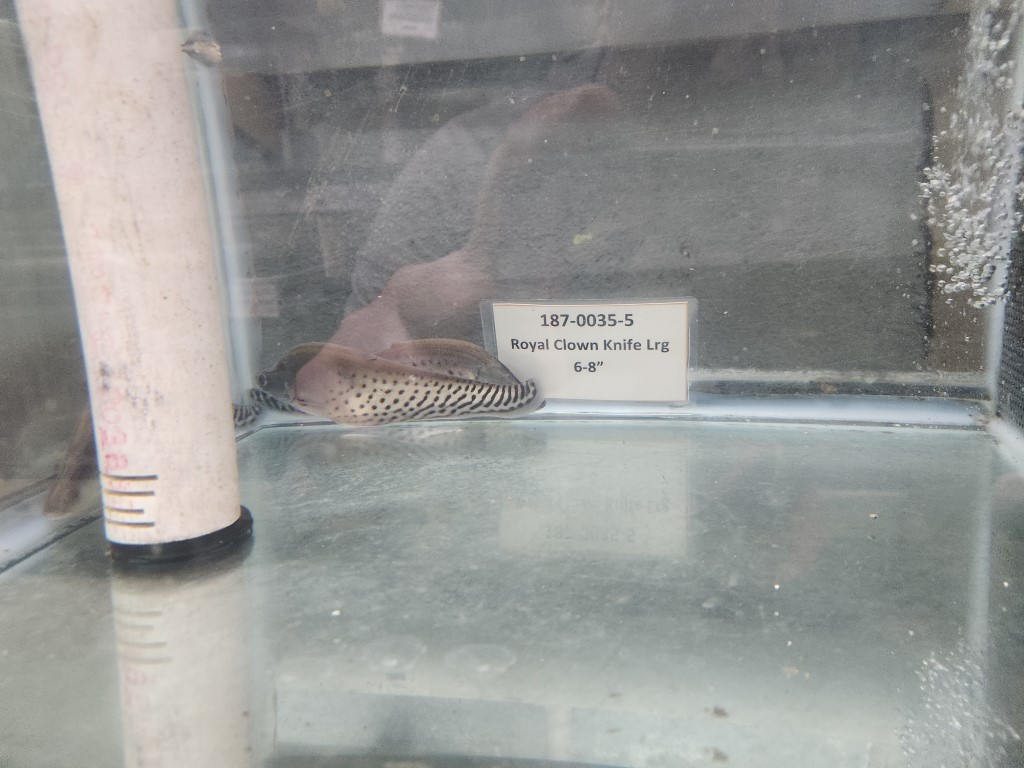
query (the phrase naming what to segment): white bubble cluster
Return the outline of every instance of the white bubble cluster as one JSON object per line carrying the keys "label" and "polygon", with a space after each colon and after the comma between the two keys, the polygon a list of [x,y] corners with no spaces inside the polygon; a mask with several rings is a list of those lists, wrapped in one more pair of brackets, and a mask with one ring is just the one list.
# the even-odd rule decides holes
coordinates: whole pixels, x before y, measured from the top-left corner
{"label": "white bubble cluster", "polygon": [[995,768],[1006,764],[1009,743],[1020,741],[1020,734],[997,715],[990,703],[989,679],[983,653],[961,641],[956,648],[940,657],[933,654],[923,661],[917,673],[920,681],[920,700],[908,718],[901,737],[908,768]]}
{"label": "white bubble cluster", "polygon": [[1006,295],[1006,271],[998,268],[1008,263],[1012,242],[1023,221],[1016,202],[1024,197],[1024,185],[1020,181],[1023,109],[1007,109],[1008,97],[1014,86],[1014,63],[1009,57],[1009,49],[1018,29],[1021,0],[973,0],[965,71],[958,82],[956,93],[957,107],[951,116],[948,128],[934,137],[937,155],[948,158],[948,166],[940,161],[924,170],[925,180],[921,185],[930,225],[941,234],[943,242],[931,267],[941,290],[948,295],[947,303],[952,303],[955,294],[967,294],[973,307],[990,307]]}

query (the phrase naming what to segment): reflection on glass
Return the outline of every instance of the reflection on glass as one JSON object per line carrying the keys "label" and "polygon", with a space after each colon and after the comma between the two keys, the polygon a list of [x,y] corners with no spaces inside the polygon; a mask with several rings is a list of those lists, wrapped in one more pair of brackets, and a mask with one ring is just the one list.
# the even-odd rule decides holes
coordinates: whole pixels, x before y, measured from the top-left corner
{"label": "reflection on glass", "polygon": [[[613,4],[600,13],[587,44],[462,61],[454,52],[467,42],[430,43],[385,35],[387,54],[351,51],[335,54],[307,27],[317,69],[277,70],[258,46],[225,61],[226,80],[262,84],[261,111],[281,132],[242,155],[242,184],[256,244],[255,304],[264,336],[263,365],[273,365],[293,343],[328,339],[372,354],[405,339],[448,337],[481,342],[480,299],[607,299],[691,295],[701,303],[696,363],[707,388],[738,380],[785,388],[810,379],[819,394],[884,390],[960,394],[979,391],[983,313],[933,301],[931,238],[920,199],[922,158],[931,157],[932,133],[946,118],[965,37],[963,16],[935,16],[777,32],[770,23],[746,37],[702,39],[678,19],[647,40],[636,40]],[[501,38],[502,21],[444,10],[439,40],[445,40],[445,22],[468,24],[500,53],[523,41]],[[351,21],[367,35],[378,35],[377,20],[319,8],[324,27]],[[587,22],[551,19],[550,39],[569,41]],[[233,113],[246,147],[256,141],[241,122],[255,101],[247,98]],[[252,26],[215,15],[213,22],[237,40]],[[293,33],[302,23],[293,19],[283,25]]]}
{"label": "reflection on glass", "polygon": [[[40,482],[52,477],[65,460],[65,446],[74,435],[86,403],[85,383],[70,283],[43,140],[20,36],[7,4],[0,4],[0,161],[0,379],[0,499],[10,499],[39,486]],[[59,499],[55,498],[50,510],[59,514],[96,503],[94,492],[78,500],[80,480],[89,478],[88,471],[73,471],[74,479],[65,485]]]}
{"label": "reflection on glass", "polygon": [[114,625],[121,684],[121,709],[125,768],[160,765],[175,766],[193,765],[246,766],[251,764],[249,717],[248,658],[238,651],[247,645],[247,629],[242,572],[233,561],[226,566],[156,574],[141,572],[116,572],[111,580]]}

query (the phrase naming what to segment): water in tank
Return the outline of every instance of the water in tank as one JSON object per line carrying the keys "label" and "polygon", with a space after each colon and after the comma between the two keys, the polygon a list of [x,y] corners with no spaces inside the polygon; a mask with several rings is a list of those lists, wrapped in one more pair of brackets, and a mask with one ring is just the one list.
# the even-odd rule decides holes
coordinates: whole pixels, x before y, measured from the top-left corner
{"label": "water in tank", "polygon": [[0,766],[371,766],[383,768],[793,766],[1024,766],[1024,442],[1024,317],[1020,195],[1024,68],[1020,4],[1012,0],[766,2],[367,0],[103,0],[75,7],[53,0],[0,0],[0,382]]}

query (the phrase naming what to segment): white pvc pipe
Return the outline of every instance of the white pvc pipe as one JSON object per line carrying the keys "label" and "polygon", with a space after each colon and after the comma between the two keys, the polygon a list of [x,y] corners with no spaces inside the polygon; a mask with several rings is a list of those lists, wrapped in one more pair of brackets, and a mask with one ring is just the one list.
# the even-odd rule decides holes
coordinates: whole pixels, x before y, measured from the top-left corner
{"label": "white pvc pipe", "polygon": [[200,155],[180,45],[182,37],[173,0],[94,0],[75,4],[62,0],[18,0],[18,11],[43,124],[69,258],[86,362],[102,481],[106,535],[114,543],[145,546],[189,540],[224,529],[241,518],[225,344],[211,230],[200,165]]}

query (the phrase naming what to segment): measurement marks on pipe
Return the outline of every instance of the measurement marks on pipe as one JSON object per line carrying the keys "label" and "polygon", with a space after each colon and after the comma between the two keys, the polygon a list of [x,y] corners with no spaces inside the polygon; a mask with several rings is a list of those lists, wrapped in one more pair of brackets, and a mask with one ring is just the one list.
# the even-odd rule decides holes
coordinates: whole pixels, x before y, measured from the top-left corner
{"label": "measurement marks on pipe", "polygon": [[158,479],[158,475],[154,474],[138,475],[131,475],[115,474],[104,472],[102,474],[104,479],[113,482],[154,482]]}
{"label": "measurement marks on pipe", "polygon": [[[157,493],[154,486],[158,479],[157,474],[141,474],[131,475],[102,472],[101,477],[104,505],[104,515],[106,523],[110,525],[133,528],[152,528],[157,524],[153,521],[143,520],[137,518],[146,514],[145,501],[156,497]],[[124,515],[129,519],[121,519]]]}
{"label": "measurement marks on pipe", "polygon": [[[169,643],[163,636],[166,617],[163,611],[127,607],[115,599],[114,623],[116,630],[119,660],[134,665],[144,665],[165,664],[174,660],[167,653]],[[145,674],[136,669],[125,677],[126,682],[144,682],[139,678]],[[130,689],[129,693],[137,693]]]}

